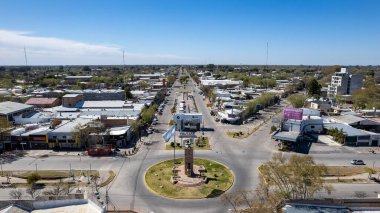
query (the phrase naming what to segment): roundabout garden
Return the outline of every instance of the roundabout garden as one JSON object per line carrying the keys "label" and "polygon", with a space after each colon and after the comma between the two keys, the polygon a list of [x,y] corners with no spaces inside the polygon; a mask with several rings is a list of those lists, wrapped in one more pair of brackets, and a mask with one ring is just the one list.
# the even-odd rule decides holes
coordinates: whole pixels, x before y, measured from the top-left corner
{"label": "roundabout garden", "polygon": [[146,172],[144,177],[146,185],[152,192],[160,196],[176,199],[199,199],[216,197],[227,191],[232,185],[234,181],[234,176],[231,170],[224,165],[215,161],[207,159],[195,158],[193,160],[194,165],[190,175],[185,170],[184,159],[175,159],[175,167],[172,160],[167,160],[151,166]]}

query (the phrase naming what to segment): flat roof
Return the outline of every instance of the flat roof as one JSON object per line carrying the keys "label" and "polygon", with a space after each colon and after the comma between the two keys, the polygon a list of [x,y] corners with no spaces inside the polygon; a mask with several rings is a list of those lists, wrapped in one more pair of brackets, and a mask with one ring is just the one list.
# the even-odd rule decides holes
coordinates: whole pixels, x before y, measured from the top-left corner
{"label": "flat roof", "polygon": [[94,76],[66,76],[65,79],[86,79],[91,78]]}
{"label": "flat roof", "polygon": [[130,126],[122,126],[120,127],[114,127],[109,129],[109,134],[112,135],[119,135],[126,134],[130,128]]}
{"label": "flat roof", "polygon": [[68,93],[73,94],[77,94],[94,93],[120,93],[125,91],[121,89],[93,89],[77,90],[67,90],[69,89],[65,90]]}
{"label": "flat roof", "polygon": [[67,94],[62,97],[64,98],[72,98],[80,96],[80,94]]}
{"label": "flat roof", "polygon": [[26,132],[21,134],[21,136],[37,135],[45,135],[49,132],[50,132],[49,126],[43,126],[39,127],[36,129],[29,131]]}
{"label": "flat roof", "polygon": [[108,100],[106,101],[80,101],[74,106],[77,108],[123,108],[125,101],[115,100]]}
{"label": "flat roof", "polygon": [[1,102],[0,105],[0,114],[6,115],[9,114],[15,113],[20,111],[29,109],[33,108],[33,106],[25,104],[15,102],[7,101],[5,102]]}
{"label": "flat roof", "polygon": [[295,132],[289,131],[291,132],[279,132],[273,135],[272,138],[274,139],[286,141],[297,142],[297,140],[300,134],[299,132]]}
{"label": "flat roof", "polygon": [[80,116],[83,117],[89,117],[100,116],[117,117],[135,117],[139,116],[141,111],[133,110],[109,110],[105,111],[84,111],[80,113]]}
{"label": "flat roof", "polygon": [[338,123],[324,123],[324,128],[328,129],[332,129],[337,128],[338,130],[342,129],[347,136],[369,136],[370,134],[363,131],[359,129],[357,129],[346,124]]}
{"label": "flat roof", "polygon": [[81,125],[82,126],[92,121],[90,120],[92,119],[81,118],[77,118],[77,119],[70,121],[64,121],[57,127],[50,132],[72,132],[77,125]]}
{"label": "flat roof", "polygon": [[340,116],[333,117],[333,118],[341,123],[352,124],[352,123],[356,123],[367,119],[363,118],[353,115],[342,115]]}
{"label": "flat roof", "polygon": [[57,101],[58,98],[31,98],[25,102],[25,104],[34,105],[52,104],[56,101]]}

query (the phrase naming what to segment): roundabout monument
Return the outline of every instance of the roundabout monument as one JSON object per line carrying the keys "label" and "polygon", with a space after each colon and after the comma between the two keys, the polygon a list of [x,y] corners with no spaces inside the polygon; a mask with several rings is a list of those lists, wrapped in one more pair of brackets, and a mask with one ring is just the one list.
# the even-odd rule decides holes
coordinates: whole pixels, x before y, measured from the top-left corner
{"label": "roundabout monument", "polygon": [[188,116],[196,119],[190,120],[186,120],[186,113],[178,113],[173,115],[176,124],[169,129],[163,136],[165,142],[169,142],[173,136],[174,142],[176,148],[176,133],[179,129],[180,146],[184,148],[184,158],[178,159],[175,158],[175,148],[173,158],[174,159],[161,162],[150,167],[146,172],[144,177],[146,185],[152,192],[160,196],[177,199],[198,199],[215,197],[220,195],[229,189],[232,185],[234,181],[234,177],[232,171],[225,165],[209,159],[194,158],[194,139],[197,138],[196,131],[200,129],[200,124],[202,121],[202,114],[196,113],[188,113]]}

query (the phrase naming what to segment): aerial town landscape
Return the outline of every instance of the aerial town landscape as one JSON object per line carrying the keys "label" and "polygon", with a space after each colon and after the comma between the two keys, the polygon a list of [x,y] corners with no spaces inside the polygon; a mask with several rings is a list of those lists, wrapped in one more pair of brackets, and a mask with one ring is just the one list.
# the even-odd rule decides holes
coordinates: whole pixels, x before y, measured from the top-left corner
{"label": "aerial town landscape", "polygon": [[[175,1],[165,0],[149,1],[56,1],[36,0],[35,5],[29,2],[3,0],[0,6],[0,48],[0,213],[99,212],[157,213],[176,212],[188,212],[319,213],[380,212],[380,45],[380,30],[372,28],[380,21],[379,11],[380,2],[372,1],[262,1]],[[247,23],[270,30],[264,37],[244,34],[254,32],[246,28],[239,32],[223,32],[229,35],[215,35],[222,29],[233,31]],[[314,32],[310,24],[317,28],[324,24],[327,30],[309,40],[289,32],[296,29]],[[363,32],[345,36],[342,30],[348,27],[359,28]],[[285,15],[282,21],[289,26],[288,30],[270,17]],[[266,16],[269,27],[261,25],[255,18]],[[275,26],[281,30],[283,37],[279,38],[273,36]],[[345,14],[340,7],[356,10],[357,14]],[[323,42],[327,42],[335,50],[326,50]],[[53,14],[61,9],[71,15]],[[190,14],[198,10],[200,18]],[[41,13],[29,19],[28,14]],[[18,18],[14,13],[26,12]],[[196,33],[184,32],[192,28]],[[305,10],[295,15],[294,10]],[[154,39],[151,33],[158,33]]]}

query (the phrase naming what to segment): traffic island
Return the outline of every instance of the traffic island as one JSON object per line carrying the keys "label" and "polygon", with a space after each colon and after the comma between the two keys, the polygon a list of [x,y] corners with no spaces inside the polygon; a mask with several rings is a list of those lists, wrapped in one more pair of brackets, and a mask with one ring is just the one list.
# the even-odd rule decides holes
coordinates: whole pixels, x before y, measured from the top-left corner
{"label": "traffic island", "polygon": [[[209,138],[207,137],[199,137],[195,139],[195,145],[193,147],[194,150],[212,150],[211,146],[209,142]],[[170,142],[170,143],[165,144],[165,149],[168,150],[173,150],[175,145],[174,142]],[[181,150],[185,147],[182,147],[180,143],[177,143],[176,148],[176,150]]]}
{"label": "traffic island", "polygon": [[232,185],[234,181],[234,176],[231,170],[223,164],[207,159],[193,158],[193,164],[192,173],[189,174],[183,159],[176,159],[174,164],[173,160],[164,161],[150,167],[146,172],[144,177],[147,187],[154,193],[160,196],[176,199],[199,199],[216,197],[227,191]]}

